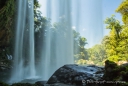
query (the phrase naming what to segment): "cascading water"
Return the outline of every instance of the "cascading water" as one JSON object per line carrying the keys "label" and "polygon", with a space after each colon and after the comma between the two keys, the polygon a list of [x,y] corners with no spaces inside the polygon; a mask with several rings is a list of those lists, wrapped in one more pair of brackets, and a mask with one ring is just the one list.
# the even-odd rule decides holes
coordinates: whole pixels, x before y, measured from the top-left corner
{"label": "cascading water", "polygon": [[[42,52],[43,50],[41,57],[41,61],[43,61],[39,66],[37,72],[37,73],[41,71],[43,71],[42,72],[41,76],[43,80],[48,80],[49,77],[54,73],[56,69],[66,64],[72,64],[74,63],[73,54],[73,35],[71,27],[71,17],[70,12],[71,4],[70,0],[54,0],[54,2],[51,0],[47,0],[46,3],[47,7],[46,8],[47,18],[50,18],[52,22],[53,17],[56,21],[57,19],[59,23],[56,23],[56,27],[55,25],[50,28],[46,28],[47,32],[46,30],[45,42],[46,41],[43,45]],[[55,31],[54,31],[50,29],[53,29],[54,27]],[[55,3],[57,4],[54,4]]]}
{"label": "cascading water", "polygon": [[[48,79],[56,69],[66,64],[70,64],[74,63],[73,50],[73,36],[72,27],[75,27],[76,30],[85,35],[84,35],[87,39],[89,44],[90,43],[95,42],[103,37],[102,22],[101,4],[101,0],[97,1],[93,0],[41,0],[43,3],[44,8],[46,8],[43,12],[47,18],[50,18],[52,23],[54,22],[58,22],[53,25],[53,26],[45,28],[45,33],[43,40],[40,40],[43,44],[41,51],[40,49],[41,53],[39,60],[40,62],[35,65],[34,48],[34,23],[33,0],[17,0],[18,5],[17,3],[18,8],[17,11],[16,32],[15,37],[16,35],[15,42],[14,61],[14,67],[12,73],[11,80],[9,81],[13,82],[17,82],[28,78],[33,78],[37,75],[38,76],[44,80],[48,80]],[[85,30],[84,32],[83,28],[87,28],[88,30],[89,31]],[[90,10],[89,5],[93,7]],[[93,16],[91,17],[93,18],[87,16],[89,15]],[[89,19],[90,18],[90,21],[86,21]],[[97,38],[95,37],[96,34]],[[93,10],[97,9],[96,10],[96,11]],[[91,2],[86,2],[89,1]],[[95,12],[90,12],[93,11]],[[93,21],[96,20],[98,21]],[[55,30],[50,30],[53,29]]]}
{"label": "cascading water", "polygon": [[[71,8],[68,8],[68,7],[64,10],[70,9],[71,11],[70,10],[71,18],[71,22],[73,29],[74,29],[80,33],[80,34],[86,38],[87,38],[87,41],[89,43],[85,46],[89,48],[98,43],[100,43],[100,42],[102,39],[104,35],[103,24],[103,20],[102,15],[103,17],[102,6],[102,0],[97,0],[99,1],[95,0],[70,0],[70,2]],[[63,6],[64,4],[59,3],[60,1],[64,2],[66,0],[39,0],[39,1],[41,5],[41,7],[42,15],[47,17],[51,19],[52,23],[57,22],[58,22],[59,18],[64,17],[64,15],[60,16],[59,17],[61,10],[63,13],[64,9]],[[49,4],[46,3],[49,2]]]}
{"label": "cascading water", "polygon": [[[75,30],[81,33],[81,35],[87,38],[88,46],[88,47],[92,47],[95,44],[100,42],[103,36],[103,31],[102,8],[102,0],[94,1],[96,0],[40,0],[40,2],[42,5],[42,15],[48,17],[46,18],[50,18],[52,23],[57,22],[61,22],[59,23],[62,27],[56,27],[60,29],[58,29],[58,33],[51,32],[53,31],[49,29],[47,29],[46,33],[47,35],[45,36],[46,42],[43,46],[45,46],[42,51],[41,60],[45,62],[39,65],[41,66],[38,68],[43,70],[42,75],[43,79],[47,80],[56,69],[61,66],[65,64],[73,63],[73,39],[72,28],[70,27],[75,27]],[[63,32],[64,31],[65,36],[63,37],[62,38],[63,33],[61,33],[61,31]],[[65,22],[67,24],[66,26],[68,27],[63,27],[63,25],[64,25]],[[54,38],[55,38],[55,40],[51,40]],[[38,70],[38,71],[39,72],[41,70]],[[51,27],[54,28],[54,27],[55,26]],[[66,35],[68,37],[65,37]],[[60,24],[61,23],[63,23],[63,24]],[[67,31],[64,30],[66,29]],[[63,31],[61,30],[63,29]],[[52,54],[53,53],[55,54]]]}
{"label": "cascading water", "polygon": [[18,82],[24,79],[28,78],[32,78],[36,76],[35,66],[34,49],[34,14],[33,9],[34,11],[33,6],[33,0],[17,0],[17,10],[16,27],[15,42],[14,59],[14,67],[12,71],[12,75],[10,81],[11,82]]}

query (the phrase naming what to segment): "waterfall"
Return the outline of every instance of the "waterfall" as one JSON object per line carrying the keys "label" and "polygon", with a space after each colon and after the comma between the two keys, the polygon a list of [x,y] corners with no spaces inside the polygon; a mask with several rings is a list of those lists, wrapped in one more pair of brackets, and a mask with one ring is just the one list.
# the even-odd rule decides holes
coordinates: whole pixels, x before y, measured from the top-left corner
{"label": "waterfall", "polygon": [[52,23],[51,27],[46,27],[44,32],[46,32],[41,35],[45,38],[41,38],[44,40],[39,40],[41,45],[37,45],[41,47],[40,48],[41,53],[39,56],[38,61],[40,62],[35,62],[35,58],[37,59],[34,54],[35,50],[34,49],[34,17],[33,0],[17,0],[17,10],[16,25],[15,42],[15,46],[13,58],[14,60],[14,64],[11,77],[10,82],[18,82],[24,79],[39,77],[43,80],[48,80],[51,75],[60,67],[66,64],[73,64],[74,62],[73,46],[74,48],[73,41],[73,28],[87,38],[88,43],[92,46],[93,45],[97,43],[103,37],[102,16],[102,9],[101,4],[102,0],[94,1],[96,0],[41,0],[43,3],[44,8],[43,13],[46,17],[51,19],[51,23]]}
{"label": "waterfall", "polygon": [[[88,45],[85,46],[87,47],[91,47],[95,44],[100,42],[103,37],[103,31],[102,8],[102,0],[94,1],[96,0],[39,0],[42,5],[41,12],[42,10],[42,15],[48,17],[46,18],[50,18],[51,23],[54,24],[54,22],[58,22],[63,23],[62,26],[65,22],[67,27],[63,28],[64,27],[57,27],[59,28],[58,33],[53,32],[49,29],[51,28],[47,28],[45,39],[46,43],[44,43],[42,53],[41,58],[42,64],[39,65],[39,69],[41,69],[42,70],[37,70],[37,72],[42,71],[42,75],[41,75],[44,80],[47,80],[56,69],[65,64],[69,64],[73,63],[73,40],[72,27],[74,27],[76,31],[77,31],[83,36],[86,38],[87,38]],[[64,33],[66,37],[62,37],[63,33],[61,29],[67,33]],[[51,27],[54,28],[54,26]],[[66,29],[67,31],[64,30]],[[55,40],[52,39],[54,38]],[[53,49],[54,47],[54,51]]]}
{"label": "waterfall", "polygon": [[[85,47],[89,48],[98,43],[100,43],[104,35],[103,26],[103,20],[102,15],[103,17],[102,6],[102,0],[70,0],[70,4],[71,6],[70,10],[71,16],[71,26],[77,31],[81,34],[81,36],[85,37],[86,38],[88,43]],[[68,7],[65,9],[62,7],[66,4],[62,3],[64,4],[59,3],[60,1],[65,2],[65,0],[39,0],[40,4],[41,4],[41,8],[40,10],[42,11],[42,15],[47,17],[50,18],[52,23],[54,22],[58,22],[58,21],[60,17],[58,18],[56,17],[60,15],[60,12],[62,12],[67,9],[69,9]],[[49,4],[46,3],[49,2]],[[64,16],[65,15],[61,16],[64,17]]]}
{"label": "waterfall", "polygon": [[[48,79],[55,71],[56,70],[60,67],[66,64],[72,64],[74,63],[73,54],[73,35],[71,25],[71,4],[70,0],[47,0],[45,4],[47,5],[46,9],[47,17],[51,19],[52,22],[54,18],[58,22],[56,23],[57,27],[56,29],[55,26],[49,27],[51,28],[46,28],[47,32],[46,30],[45,42],[43,45],[41,57],[40,61],[42,61],[41,64],[40,63],[37,70],[37,74],[40,73],[39,76],[41,76],[43,80],[48,80]],[[54,31],[50,29],[55,28],[55,31]]]}
{"label": "waterfall", "polygon": [[16,22],[15,26],[16,24],[15,40],[15,46],[13,58],[14,62],[14,64],[11,77],[10,82],[18,82],[24,79],[29,78],[34,78],[36,76],[35,65],[34,48],[34,14],[33,9],[34,11],[33,6],[33,0],[17,0],[17,8],[16,12],[17,12]]}

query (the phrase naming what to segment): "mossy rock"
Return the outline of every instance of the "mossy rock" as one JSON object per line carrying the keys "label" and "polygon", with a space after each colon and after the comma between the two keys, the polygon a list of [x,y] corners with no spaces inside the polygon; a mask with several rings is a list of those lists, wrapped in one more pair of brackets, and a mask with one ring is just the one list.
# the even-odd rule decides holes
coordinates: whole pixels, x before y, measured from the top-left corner
{"label": "mossy rock", "polygon": [[119,75],[118,74],[119,70],[118,72],[119,69],[116,63],[108,60],[106,60],[105,63],[105,72],[103,78],[106,80],[116,80],[114,79],[118,77],[115,77]]}
{"label": "mossy rock", "polygon": [[[109,81],[121,81],[125,83],[118,83],[118,85],[117,86],[128,86],[128,82],[127,84],[128,80],[128,64],[124,64],[119,66],[114,62],[107,60],[105,63],[105,70],[104,77],[103,75],[104,80]],[[114,84],[111,86],[115,86]]]}
{"label": "mossy rock", "polygon": [[116,63],[112,61],[106,60],[105,62],[105,66],[109,66],[115,68],[113,67],[117,67],[117,64]]}

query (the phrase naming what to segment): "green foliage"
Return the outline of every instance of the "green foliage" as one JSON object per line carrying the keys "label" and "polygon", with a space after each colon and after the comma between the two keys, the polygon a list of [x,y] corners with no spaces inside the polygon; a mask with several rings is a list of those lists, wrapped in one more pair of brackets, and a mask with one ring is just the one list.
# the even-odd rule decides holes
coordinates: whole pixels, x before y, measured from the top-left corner
{"label": "green foliage", "polygon": [[34,0],[34,10],[37,10],[37,8],[40,8],[40,4],[39,4],[38,0]]}
{"label": "green foliage", "polygon": [[11,60],[8,59],[6,53],[7,52],[0,52],[0,71],[7,69],[10,69],[12,64]]}
{"label": "green foliage", "polygon": [[86,63],[87,58],[88,60],[88,54],[86,49],[85,46],[87,43],[87,42],[86,38],[80,36],[80,33],[79,33],[74,30],[73,29],[74,41],[74,55],[75,63],[81,65],[85,65]]}
{"label": "green foliage", "polygon": [[127,41],[128,34],[127,33],[128,30],[126,26],[124,26],[120,25],[119,21],[114,18],[114,16],[111,17],[106,19],[105,22],[107,24],[106,28],[109,28],[110,30],[110,31],[109,35],[104,37],[102,43],[105,47],[105,50],[107,54],[108,60],[113,61],[117,63],[120,61],[127,61],[128,56],[127,53],[128,52],[127,49],[128,44]]}
{"label": "green foliage", "polygon": [[85,59],[85,54],[83,52],[79,52],[81,53],[74,55],[75,59],[75,60],[84,59]]}
{"label": "green foliage", "polygon": [[116,16],[112,15],[110,18],[106,18],[105,23],[106,25],[107,23],[106,29],[111,29],[111,33],[112,31],[113,35],[117,35],[115,36],[119,38],[120,36],[119,37],[120,33],[120,32],[122,28],[119,21],[114,18]]}
{"label": "green foliage", "polygon": [[[128,79],[128,64],[126,64],[119,66],[114,62],[108,60],[106,61],[105,62],[105,73],[103,77],[104,80],[108,81],[112,80],[110,81],[121,81],[121,83],[118,83],[118,86],[127,86],[128,82],[127,84],[128,80],[127,77]],[[110,85],[112,86],[116,86],[117,84],[116,85],[114,84]]]}
{"label": "green foliage", "polygon": [[44,17],[42,17],[41,13],[42,14],[40,10],[37,8],[40,8],[40,4],[39,4],[38,0],[34,0],[34,23],[35,31],[40,31],[38,30],[43,29],[41,28],[47,25],[47,20],[49,20]]}
{"label": "green foliage", "polygon": [[116,62],[120,61],[119,60],[119,59],[118,55],[115,55],[108,57],[108,60]]}
{"label": "green foliage", "polygon": [[[102,41],[102,44],[100,45],[96,45],[93,47],[89,49],[88,50],[89,60],[94,61],[94,64],[99,64],[99,62],[102,62],[103,65],[103,62],[107,59],[111,61],[113,61],[117,63],[121,61],[128,61],[128,53],[127,55],[128,51],[128,29],[126,25],[121,25],[119,21],[117,19],[116,20],[114,15],[113,14],[110,18],[106,18],[105,22],[106,26],[106,29],[110,29],[110,31],[109,35],[104,37]],[[125,0],[127,1],[128,1],[128,0]]]}
{"label": "green foliage", "polygon": [[81,65],[86,65],[87,63],[85,59],[78,59],[80,60],[75,60],[75,63]]}
{"label": "green foliage", "polygon": [[2,68],[6,68],[4,69],[8,68],[6,69],[10,68],[11,62],[9,59],[8,61],[7,54],[10,55],[12,52],[11,45],[11,41],[13,40],[11,40],[13,36],[13,25],[14,21],[15,5],[15,0],[0,0],[0,6],[1,4],[0,9],[0,21],[1,19],[0,26],[0,70],[2,70]]}
{"label": "green foliage", "polygon": [[116,10],[116,12],[123,14],[122,15],[122,20],[126,26],[128,23],[128,10],[127,12],[128,8],[128,0],[124,0]]}
{"label": "green foliage", "polygon": [[27,83],[15,83],[10,86],[37,86],[39,85]]}
{"label": "green foliage", "polygon": [[0,86],[9,86],[9,85],[5,83],[0,81]]}
{"label": "green foliage", "polygon": [[88,50],[89,60],[94,62],[94,64],[99,65],[103,65],[104,60],[107,58],[105,48],[103,45],[99,44],[98,44],[94,46],[93,47],[88,49],[87,52]]}
{"label": "green foliage", "polygon": [[9,29],[11,24],[12,24],[12,17],[14,14],[15,3],[14,5],[15,1],[13,0],[6,0],[5,3],[5,4],[0,10],[0,21],[1,19],[0,26],[0,30],[3,29]]}
{"label": "green foliage", "polygon": [[79,44],[81,48],[84,48],[85,44],[87,44],[86,40],[87,42],[86,38],[82,37],[79,39]]}
{"label": "green foliage", "polygon": [[105,49],[107,57],[108,60],[113,61],[117,63],[121,61],[128,61],[128,26],[127,28],[128,20],[128,0],[124,0],[116,10],[116,12],[118,12],[122,14],[122,19],[124,23],[124,25],[121,25],[119,21],[115,19],[115,17],[113,14],[109,19],[108,17],[105,21],[105,24],[107,24],[106,29],[110,29],[110,31],[109,35],[104,37],[102,43],[103,46],[104,44],[105,48]]}
{"label": "green foliage", "polygon": [[0,47],[7,47],[10,43],[12,36],[12,28],[14,15],[15,5],[15,1],[13,0],[6,0],[2,1],[2,0],[0,2],[4,4],[1,5],[0,12],[0,21],[1,19],[0,26]]}

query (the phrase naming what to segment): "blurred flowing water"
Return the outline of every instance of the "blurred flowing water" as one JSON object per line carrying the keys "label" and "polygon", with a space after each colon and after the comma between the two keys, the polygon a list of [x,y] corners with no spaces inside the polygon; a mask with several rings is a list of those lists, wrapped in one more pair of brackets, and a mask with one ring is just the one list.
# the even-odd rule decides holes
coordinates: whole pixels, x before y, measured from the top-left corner
{"label": "blurred flowing water", "polygon": [[33,0],[17,0],[17,12],[16,23],[15,40],[14,57],[14,64],[11,77],[10,82],[18,82],[24,79],[29,78],[34,78],[36,76],[35,65],[34,48],[34,19],[33,4]]}
{"label": "blurred flowing water", "polygon": [[39,61],[44,61],[37,67],[40,69],[37,69],[37,74],[41,75],[43,80],[48,80],[48,79],[55,71],[56,70],[60,67],[66,64],[72,64],[74,63],[73,54],[73,34],[71,26],[72,26],[70,11],[71,13],[71,1],[69,0],[47,0],[45,4],[46,4],[47,7],[46,8],[47,18],[50,18],[52,22],[53,18],[59,22],[59,23],[56,28],[54,26],[51,28],[55,28],[55,32],[54,32],[49,28],[45,28],[47,29],[46,33],[45,40],[46,41],[43,46],[44,46],[42,51],[41,60]]}
{"label": "blurred flowing water", "polygon": [[[81,35],[82,36],[86,38],[88,43],[88,44],[84,47],[89,48],[93,46],[98,43],[100,43],[104,35],[103,20],[104,22],[103,18],[102,3],[104,1],[100,0],[70,0],[67,2],[71,5],[69,7],[65,7],[65,9],[63,6],[68,4],[63,3],[65,2],[66,2],[66,0],[39,0],[40,4],[41,4],[41,8],[40,9],[42,13],[43,16],[50,18],[52,23],[57,22],[59,22],[60,18],[65,18],[65,14],[59,14],[66,11],[64,10],[70,10],[69,14],[71,18],[70,19],[72,28],[80,33]],[[62,3],[58,3],[61,2],[62,2]]]}
{"label": "blurred flowing water", "polygon": [[[16,26],[15,41],[14,62],[14,67],[12,71],[12,75],[10,81],[11,82],[18,82],[25,79],[34,78],[40,78],[43,80],[48,80],[51,75],[60,67],[66,64],[72,64],[74,63],[73,50],[73,29],[74,29],[82,34],[82,36],[85,36],[90,45],[95,44],[99,42],[103,36],[102,17],[102,13],[101,4],[102,0],[97,0],[99,1],[93,0],[41,0],[42,4],[44,10],[42,10],[43,16],[47,16],[46,17],[51,19],[51,23],[55,22],[59,22],[56,27],[54,26],[53,26],[46,28],[45,35],[42,41],[46,41],[44,42],[40,42],[44,44],[41,46],[41,54],[39,60],[40,62],[35,65],[34,48],[34,23],[33,0],[18,0],[17,2],[18,10],[17,8]],[[51,30],[51,29],[55,29],[56,31]],[[62,27],[60,26],[65,25]]]}
{"label": "blurred flowing water", "polygon": [[[54,22],[59,22],[64,24],[62,24],[63,26],[66,21],[66,26],[68,27],[65,27],[67,31],[65,31],[66,33],[64,37],[61,36],[64,34],[60,32],[63,30],[59,30],[58,32],[61,34],[57,34],[59,33],[54,33],[49,29],[46,33],[47,35],[45,36],[46,42],[43,46],[45,46],[45,48],[43,48],[41,57],[41,61],[44,61],[39,65],[39,69],[41,69],[41,71],[36,71],[42,73],[42,76],[44,80],[47,80],[56,69],[61,66],[65,64],[69,64],[74,63],[73,56],[73,34],[72,29],[76,30],[77,31],[83,36],[86,38],[87,38],[88,45],[84,46],[88,48],[100,42],[103,37],[103,29],[102,10],[102,0],[97,0],[99,1],[93,0],[39,0],[40,3],[42,7],[40,10],[41,10],[43,16],[47,17],[45,18],[50,18],[50,20],[52,24],[57,24]],[[64,32],[64,28],[62,27],[58,27],[56,28],[63,29]],[[57,38],[55,39],[57,40],[52,40],[53,37]],[[54,48],[54,51],[51,50]],[[55,36],[53,35],[55,34]],[[53,27],[54,29],[54,26]]]}

